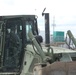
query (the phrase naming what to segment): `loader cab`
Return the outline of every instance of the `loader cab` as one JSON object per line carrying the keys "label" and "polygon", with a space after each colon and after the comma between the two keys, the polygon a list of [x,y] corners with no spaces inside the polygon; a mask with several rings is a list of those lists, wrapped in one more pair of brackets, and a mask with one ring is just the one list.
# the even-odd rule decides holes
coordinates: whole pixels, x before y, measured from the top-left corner
{"label": "loader cab", "polygon": [[0,44],[0,48],[1,46],[0,53],[0,72],[2,71],[6,72],[4,71],[8,72],[7,71],[11,72],[14,71],[19,71],[21,67],[23,62],[23,58],[25,49],[23,49],[27,46],[26,45],[31,43],[29,38],[28,35],[29,30],[30,30],[32,31],[34,35],[38,35],[37,20],[35,17],[35,15],[19,15],[15,16],[3,16],[2,19],[2,24],[0,24],[1,26],[1,34],[0,41],[1,39]]}

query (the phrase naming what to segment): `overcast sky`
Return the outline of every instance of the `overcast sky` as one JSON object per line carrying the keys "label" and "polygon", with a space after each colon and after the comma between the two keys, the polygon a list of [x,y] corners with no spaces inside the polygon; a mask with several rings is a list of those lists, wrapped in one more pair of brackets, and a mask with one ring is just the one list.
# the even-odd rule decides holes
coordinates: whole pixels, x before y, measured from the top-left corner
{"label": "overcast sky", "polygon": [[56,26],[55,27],[55,31],[65,31],[66,34],[67,30],[71,30],[73,33],[75,37],[76,35],[75,31],[76,29],[76,0],[0,0],[0,15],[12,15],[16,14],[14,15],[18,14],[16,15],[21,14],[23,15],[28,14],[37,14],[38,16],[38,24],[39,24],[38,26],[40,30],[45,30],[44,25],[44,17],[41,16],[41,14],[44,8],[46,7],[46,11],[44,12],[48,12],[50,15],[50,30],[52,34],[53,29],[53,25],[52,27],[53,22],[53,18],[55,15],[55,22]]}

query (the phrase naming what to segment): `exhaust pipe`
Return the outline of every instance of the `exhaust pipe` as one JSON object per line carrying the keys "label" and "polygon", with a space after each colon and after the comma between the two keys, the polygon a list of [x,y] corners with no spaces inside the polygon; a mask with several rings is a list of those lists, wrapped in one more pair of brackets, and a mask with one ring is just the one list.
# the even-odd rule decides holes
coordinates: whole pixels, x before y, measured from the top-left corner
{"label": "exhaust pipe", "polygon": [[49,20],[49,13],[45,13],[45,46],[49,47],[50,45],[50,33]]}
{"label": "exhaust pipe", "polygon": [[45,16],[45,46],[48,47],[50,46],[50,33],[49,20],[49,13],[45,13],[43,12],[47,9],[45,7],[42,13],[42,16]]}

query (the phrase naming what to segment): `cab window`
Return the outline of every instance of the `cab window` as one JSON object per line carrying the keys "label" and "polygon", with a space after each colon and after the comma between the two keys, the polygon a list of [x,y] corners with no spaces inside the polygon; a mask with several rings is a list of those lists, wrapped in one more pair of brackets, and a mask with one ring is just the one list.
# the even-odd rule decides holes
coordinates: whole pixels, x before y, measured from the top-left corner
{"label": "cab window", "polygon": [[26,21],[25,25],[26,31],[26,38],[28,43],[30,41],[28,35],[28,33],[31,29],[33,32],[33,21]]}

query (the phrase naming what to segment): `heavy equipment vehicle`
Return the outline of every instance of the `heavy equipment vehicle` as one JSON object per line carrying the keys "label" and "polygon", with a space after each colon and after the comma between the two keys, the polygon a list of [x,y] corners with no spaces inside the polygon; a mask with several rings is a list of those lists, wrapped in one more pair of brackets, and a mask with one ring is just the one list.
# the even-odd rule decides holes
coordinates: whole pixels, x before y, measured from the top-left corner
{"label": "heavy equipment vehicle", "polygon": [[[14,15],[12,16],[0,16],[0,73],[3,74],[15,74],[13,73],[17,74],[16,73],[20,74],[21,69],[23,65],[22,66],[23,62],[24,58],[25,60],[24,56],[27,51],[27,49],[26,49],[28,44],[30,45],[31,42],[30,41],[28,35],[28,31],[31,30],[32,30],[32,31],[34,35],[38,35],[37,20],[35,16],[36,15]],[[28,58],[30,56],[27,56],[28,60],[30,61],[27,63],[31,65],[30,62],[33,61]],[[28,55],[29,53],[33,55],[32,53],[34,53],[30,51],[26,54]],[[26,64],[27,64],[26,60],[25,63]],[[8,72],[10,73],[7,73]]]}
{"label": "heavy equipment vehicle", "polygon": [[[47,44],[46,46],[42,46],[41,43],[43,40],[41,36],[40,36],[38,32],[37,17],[34,15],[14,15],[10,16],[0,16],[0,75],[75,75],[76,73],[76,67],[73,65],[76,65],[75,60],[72,59],[76,57],[72,55],[74,53],[75,55],[76,51],[74,50],[72,50],[58,47],[54,47],[49,45],[50,44],[49,39],[47,39],[46,44]],[[45,18],[47,21],[47,18],[48,14],[46,14]],[[48,24],[46,20],[46,24],[45,25],[48,26],[47,24]],[[49,32],[49,31],[46,30],[46,32]],[[71,63],[71,68],[70,66]],[[50,33],[46,33],[48,34]],[[45,35],[47,36],[49,35]],[[47,27],[46,28],[47,30]]]}

